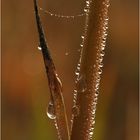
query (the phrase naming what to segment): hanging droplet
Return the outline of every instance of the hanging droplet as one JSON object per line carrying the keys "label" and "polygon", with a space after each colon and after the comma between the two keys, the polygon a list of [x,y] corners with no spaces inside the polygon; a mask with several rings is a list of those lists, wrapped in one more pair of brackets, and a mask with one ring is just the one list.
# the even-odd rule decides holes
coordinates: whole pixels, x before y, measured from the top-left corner
{"label": "hanging droplet", "polygon": [[78,116],[79,115],[79,111],[80,111],[78,106],[73,106],[72,111],[72,113],[74,116]]}
{"label": "hanging droplet", "polygon": [[76,85],[77,89],[77,91],[81,93],[81,92],[85,92],[87,89],[87,85],[86,80],[84,76],[81,76],[78,80]]}
{"label": "hanging droplet", "polygon": [[43,49],[39,46],[38,45],[38,50],[42,50]]}
{"label": "hanging droplet", "polygon": [[47,111],[47,116],[51,119],[55,119],[56,118],[54,106],[52,102],[50,100]]}

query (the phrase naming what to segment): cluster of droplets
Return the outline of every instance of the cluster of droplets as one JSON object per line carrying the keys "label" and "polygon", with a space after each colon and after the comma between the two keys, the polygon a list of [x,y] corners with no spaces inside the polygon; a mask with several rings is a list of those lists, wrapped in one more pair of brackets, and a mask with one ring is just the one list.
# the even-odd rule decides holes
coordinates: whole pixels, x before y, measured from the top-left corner
{"label": "cluster of droplets", "polygon": [[92,140],[93,135],[94,131],[95,123],[96,109],[97,102],[98,98],[98,92],[99,91],[95,92],[94,96],[94,100],[93,101],[89,107],[88,110],[89,108],[90,115],[91,116],[89,121],[88,119],[89,125],[89,129],[87,129],[87,134],[86,132],[87,136],[87,139]]}
{"label": "cluster of droplets", "polygon": [[78,17],[81,17],[85,15],[85,13],[81,13],[76,15],[66,15],[58,14],[51,12],[47,10],[45,10],[41,8],[39,9],[46,14],[47,14],[54,17],[61,18],[70,19],[74,19]]}
{"label": "cluster of droplets", "polygon": [[61,136],[59,130],[58,125],[56,121],[56,120],[55,118],[54,123],[57,131],[58,137],[58,139],[61,140]]}
{"label": "cluster of droplets", "polygon": [[103,63],[102,63],[104,55],[105,55],[105,52],[104,52],[106,44],[107,33],[108,25],[108,12],[107,8],[109,5],[109,0],[105,0],[107,1],[102,3],[105,7],[102,11],[102,14],[99,15],[101,24],[100,27],[100,31],[99,29],[98,34],[99,38],[97,48],[96,60],[96,64],[94,66],[96,70],[96,74],[95,78],[96,76],[95,81],[96,79],[95,84],[96,82],[95,87],[95,91],[97,92],[99,88],[100,76],[102,72]]}

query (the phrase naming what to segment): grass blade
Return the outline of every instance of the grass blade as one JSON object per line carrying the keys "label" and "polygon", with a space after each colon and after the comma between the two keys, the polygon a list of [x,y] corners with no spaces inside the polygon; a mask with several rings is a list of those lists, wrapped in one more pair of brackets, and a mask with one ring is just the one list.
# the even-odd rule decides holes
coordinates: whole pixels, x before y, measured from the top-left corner
{"label": "grass blade", "polygon": [[[38,1],[34,0],[34,7],[36,19],[38,32],[39,34],[40,45],[42,52],[45,66],[48,79],[48,82],[50,90],[51,95],[50,98],[51,108],[49,105],[48,113],[50,118],[53,119],[57,130],[59,140],[69,140],[69,132],[67,118],[65,108],[64,101],[62,93],[62,85],[55,68],[55,66],[51,57],[46,41],[45,37],[41,23],[40,17],[38,11],[38,7],[37,2]],[[49,114],[50,112],[50,111],[54,114]]]}

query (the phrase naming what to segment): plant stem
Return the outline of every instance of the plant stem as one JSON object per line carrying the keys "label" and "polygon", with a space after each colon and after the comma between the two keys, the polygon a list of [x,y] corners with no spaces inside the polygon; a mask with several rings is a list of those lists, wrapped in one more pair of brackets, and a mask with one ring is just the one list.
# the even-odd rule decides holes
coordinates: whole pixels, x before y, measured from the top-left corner
{"label": "plant stem", "polygon": [[[86,29],[84,41],[83,48],[81,56],[81,61],[80,74],[76,84],[77,90],[76,100],[75,101],[74,106],[77,106],[79,109],[79,115],[74,116],[76,115],[73,114],[73,120],[72,118],[73,123],[71,136],[71,140],[87,140],[92,139],[94,126],[95,122],[95,114],[97,101],[98,91],[100,80],[100,78],[102,63],[104,53],[104,49],[105,45],[107,32],[106,33],[108,22],[108,14],[109,0],[95,0],[92,2],[89,0],[90,1],[89,10],[87,14],[86,23]],[[83,90],[83,93],[80,88],[84,88],[80,84],[85,82],[86,84],[86,90]]]}

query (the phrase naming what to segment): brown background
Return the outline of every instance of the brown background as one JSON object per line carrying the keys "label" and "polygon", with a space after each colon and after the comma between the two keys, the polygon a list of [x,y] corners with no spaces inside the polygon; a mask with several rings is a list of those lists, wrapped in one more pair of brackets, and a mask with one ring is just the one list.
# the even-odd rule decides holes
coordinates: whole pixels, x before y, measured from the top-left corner
{"label": "brown background", "polygon": [[[38,44],[38,37],[33,8],[33,0],[25,0],[21,1],[13,0],[2,0],[2,140],[56,140],[56,131],[51,121],[46,115],[46,108],[49,101],[49,93],[43,60],[41,53],[37,48]],[[109,11],[109,31],[105,53],[103,73],[101,82],[100,93],[97,109],[95,133],[95,140],[138,140],[138,70],[138,0],[112,0]],[[74,72],[79,58],[79,54],[78,50],[80,47],[81,39],[80,37],[83,31],[84,21],[84,17],[78,17],[74,19],[64,19],[52,17],[41,12],[41,15],[49,46],[58,72],[62,80],[63,84],[64,98],[65,98],[68,117],[70,119],[75,76]],[[53,12],[68,15],[75,15],[79,13],[83,13],[83,9],[85,4],[84,0],[43,0],[38,2],[40,6]],[[68,52],[68,56],[64,54]]]}

